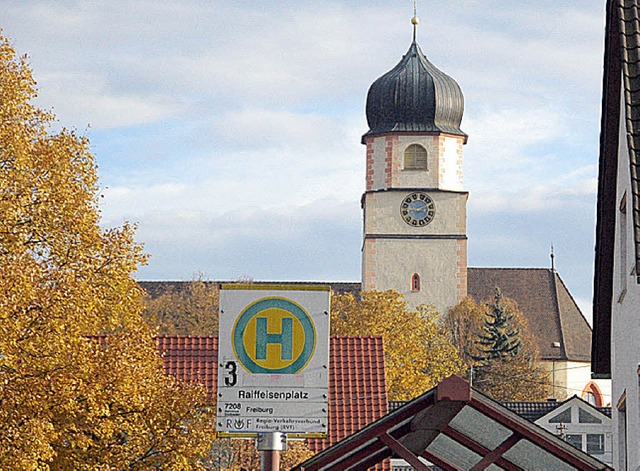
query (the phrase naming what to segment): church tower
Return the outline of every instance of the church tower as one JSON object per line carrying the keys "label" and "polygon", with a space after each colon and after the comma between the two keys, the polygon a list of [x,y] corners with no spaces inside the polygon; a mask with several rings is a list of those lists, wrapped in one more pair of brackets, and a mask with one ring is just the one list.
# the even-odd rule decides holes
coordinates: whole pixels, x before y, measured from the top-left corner
{"label": "church tower", "polygon": [[364,232],[362,270],[362,290],[396,290],[404,295],[409,305],[433,304],[441,313],[467,295],[467,260],[466,205],[468,194],[463,187],[463,147],[468,137],[460,128],[464,105],[462,92],[458,84],[428,61],[415,39],[417,20],[414,16],[414,39],[408,51],[396,66],[373,83],[368,91],[366,109],[369,130],[361,139],[366,148],[366,189],[361,201],[364,215]]}

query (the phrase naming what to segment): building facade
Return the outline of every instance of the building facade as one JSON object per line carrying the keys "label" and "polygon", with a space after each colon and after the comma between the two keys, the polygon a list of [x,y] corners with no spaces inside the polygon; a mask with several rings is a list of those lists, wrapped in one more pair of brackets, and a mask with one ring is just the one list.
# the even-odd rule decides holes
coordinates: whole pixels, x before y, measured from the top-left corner
{"label": "building facade", "polygon": [[640,13],[637,0],[608,0],[606,12],[605,47],[597,206],[595,272],[594,287],[594,325],[592,345],[592,370],[595,377],[612,379],[613,461],[616,469],[640,469],[640,351],[638,347],[640,332],[640,124]]}

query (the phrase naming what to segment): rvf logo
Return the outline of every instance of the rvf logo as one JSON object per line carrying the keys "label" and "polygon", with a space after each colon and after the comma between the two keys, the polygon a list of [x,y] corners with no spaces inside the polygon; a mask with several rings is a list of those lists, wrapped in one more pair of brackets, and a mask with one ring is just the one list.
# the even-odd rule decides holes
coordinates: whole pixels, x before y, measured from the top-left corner
{"label": "rvf logo", "polygon": [[308,313],[299,305],[288,299],[277,297],[268,297],[259,300],[246,307],[237,319],[232,330],[232,345],[237,358],[245,369],[251,373],[264,374],[294,374],[300,372],[306,366],[313,355],[316,343],[316,331],[312,320]]}

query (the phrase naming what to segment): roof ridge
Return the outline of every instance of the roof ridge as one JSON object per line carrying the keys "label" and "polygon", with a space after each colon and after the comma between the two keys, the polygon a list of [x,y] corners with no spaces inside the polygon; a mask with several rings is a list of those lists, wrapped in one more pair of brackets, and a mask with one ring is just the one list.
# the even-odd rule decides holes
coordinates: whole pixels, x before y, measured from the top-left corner
{"label": "roof ridge", "polygon": [[218,338],[218,335],[193,335],[173,334],[161,334],[153,336],[157,339],[162,338],[198,338],[198,339],[202,338],[206,339],[207,338]]}
{"label": "roof ridge", "polygon": [[468,267],[468,269],[475,270],[523,270],[550,271],[550,269],[545,267]]}
{"label": "roof ridge", "polygon": [[562,311],[560,305],[560,300],[558,295],[558,291],[556,281],[559,277],[555,271],[556,270],[549,270],[551,278],[551,282],[553,291],[553,295],[555,299],[554,308],[556,310],[559,327],[559,331],[561,346],[563,353],[565,358],[568,359],[567,350],[565,340]]}
{"label": "roof ridge", "polygon": [[568,288],[566,284],[562,278],[559,274],[559,273],[555,272],[560,282],[576,307],[581,316],[588,325],[590,325],[589,324],[586,318],[582,312],[579,305],[576,301],[570,290]]}

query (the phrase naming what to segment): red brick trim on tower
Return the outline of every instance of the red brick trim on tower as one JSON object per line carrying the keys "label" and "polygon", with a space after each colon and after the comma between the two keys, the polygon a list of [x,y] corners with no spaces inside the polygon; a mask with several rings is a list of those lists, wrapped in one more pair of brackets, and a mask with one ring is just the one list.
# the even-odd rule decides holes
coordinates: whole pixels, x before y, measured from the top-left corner
{"label": "red brick trim on tower", "polygon": [[385,149],[385,183],[387,188],[391,187],[393,182],[393,158],[394,148],[397,148],[399,141],[398,136],[394,135],[390,136],[386,136],[385,139],[386,144]]}
{"label": "red brick trim on tower", "polygon": [[374,154],[373,139],[366,139],[366,190],[368,191],[373,189],[374,160],[373,156]]}

